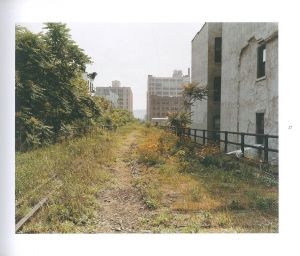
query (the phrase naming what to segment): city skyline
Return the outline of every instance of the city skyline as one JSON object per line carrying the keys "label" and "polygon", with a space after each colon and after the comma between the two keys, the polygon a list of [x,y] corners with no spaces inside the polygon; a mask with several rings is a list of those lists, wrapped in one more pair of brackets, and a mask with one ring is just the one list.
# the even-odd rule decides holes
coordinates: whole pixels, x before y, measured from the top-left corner
{"label": "city skyline", "polygon": [[[167,76],[175,70],[182,70],[185,74],[191,66],[191,41],[196,34],[202,27],[203,23],[85,23],[67,23],[72,39],[91,57],[93,64],[87,66],[87,72],[97,72],[98,74],[94,82],[94,87],[110,86],[113,80],[119,80],[122,86],[128,86],[132,88],[133,96],[133,110],[146,110],[147,79],[148,75],[161,76]],[[43,23],[19,23],[35,33],[42,31]]]}

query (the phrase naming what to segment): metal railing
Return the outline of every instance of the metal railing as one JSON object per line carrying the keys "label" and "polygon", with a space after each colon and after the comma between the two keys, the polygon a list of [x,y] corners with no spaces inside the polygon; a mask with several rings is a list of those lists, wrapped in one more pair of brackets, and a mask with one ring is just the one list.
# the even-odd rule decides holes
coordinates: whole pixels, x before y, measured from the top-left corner
{"label": "metal railing", "polygon": [[[278,153],[279,151],[278,149],[270,148],[269,145],[269,139],[278,139],[278,135],[260,134],[251,133],[235,132],[228,131],[206,130],[202,129],[182,128],[177,128],[173,126],[164,126],[163,128],[171,131],[180,137],[188,137],[191,141],[195,143],[204,145],[208,143],[216,143],[220,144],[220,142],[224,142],[224,150],[226,153],[228,149],[228,145],[235,145],[240,146],[241,151],[244,156],[245,147],[255,148],[263,151],[264,153],[264,161],[267,162],[269,161],[269,152],[274,152]],[[253,145],[245,143],[245,137],[256,137],[257,139],[262,141],[262,145]],[[241,142],[233,142],[228,139],[228,135],[236,135],[240,138],[236,140]],[[221,139],[221,135],[225,135],[222,137],[225,139]],[[202,139],[200,142],[198,138]]]}

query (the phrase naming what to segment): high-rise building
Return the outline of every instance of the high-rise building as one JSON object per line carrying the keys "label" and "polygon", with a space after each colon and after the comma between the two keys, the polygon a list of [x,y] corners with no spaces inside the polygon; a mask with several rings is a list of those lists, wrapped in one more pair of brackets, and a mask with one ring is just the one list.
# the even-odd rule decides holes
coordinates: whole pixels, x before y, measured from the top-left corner
{"label": "high-rise building", "polygon": [[133,111],[133,97],[131,87],[123,87],[119,81],[112,81],[112,86],[110,87],[96,87],[95,97],[96,96],[101,96],[111,101],[112,102],[114,107],[116,108],[125,109],[132,113]]}
{"label": "high-rise building", "polygon": [[121,81],[115,80],[113,81],[112,82],[112,87],[120,87],[121,83],[119,82]]}
{"label": "high-rise building", "polygon": [[181,111],[184,107],[184,101],[182,95],[183,85],[190,82],[190,72],[188,69],[188,75],[183,75],[181,70],[174,70],[172,77],[156,77],[148,74],[147,106],[147,120],[151,121],[158,118],[166,118],[168,112],[176,112]]}

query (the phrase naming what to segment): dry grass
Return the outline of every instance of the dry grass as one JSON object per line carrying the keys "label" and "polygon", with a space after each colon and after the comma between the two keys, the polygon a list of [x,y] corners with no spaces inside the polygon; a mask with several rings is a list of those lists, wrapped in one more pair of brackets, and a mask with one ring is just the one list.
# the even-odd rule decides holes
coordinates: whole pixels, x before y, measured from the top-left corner
{"label": "dry grass", "polygon": [[[46,206],[30,221],[26,223],[20,232],[25,233],[52,233],[88,232],[89,225],[93,225],[94,217],[98,208],[97,199],[97,192],[109,184],[112,175],[106,167],[115,161],[116,157],[115,151],[124,137],[133,128],[129,126],[120,128],[117,136],[108,132],[97,130],[88,136],[72,140],[58,144],[28,152],[16,155],[16,200],[21,203],[16,207],[16,222],[27,213],[29,209],[51,191],[55,191],[48,201]],[[45,184],[53,175],[57,175],[54,179]]]}
{"label": "dry grass", "polygon": [[[221,155],[217,147],[205,147],[197,148],[190,144],[184,144],[179,142],[176,137],[156,128],[147,127],[140,131],[144,136],[140,137],[136,152],[136,156],[144,166],[141,175],[137,180],[137,184],[142,184],[141,189],[144,198],[151,198],[155,205],[154,209],[158,216],[166,213],[173,221],[165,225],[155,225],[148,222],[144,228],[150,228],[154,232],[278,232],[278,186],[276,181],[270,182],[254,167],[239,162],[229,157]],[[144,149],[147,149],[147,155],[157,154],[155,161],[149,162],[147,158],[140,157],[144,154]],[[161,146],[166,149],[158,154],[157,147],[150,147],[160,143],[168,144]],[[155,187],[155,193],[148,189],[150,187]],[[159,142],[160,138],[166,138],[170,139]],[[163,156],[163,161],[159,160]],[[190,216],[186,220],[185,216]]]}

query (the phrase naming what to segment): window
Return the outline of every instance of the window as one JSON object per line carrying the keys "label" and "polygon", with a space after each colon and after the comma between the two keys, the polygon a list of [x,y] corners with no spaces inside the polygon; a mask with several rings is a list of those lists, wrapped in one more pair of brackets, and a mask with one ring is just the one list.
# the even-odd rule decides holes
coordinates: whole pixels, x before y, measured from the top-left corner
{"label": "window", "polygon": [[221,77],[215,77],[214,80],[214,101],[219,102],[220,102],[221,96]]}
{"label": "window", "polygon": [[220,63],[221,61],[222,44],[222,38],[220,37],[216,37],[215,40],[215,61],[216,63]]}
{"label": "window", "polygon": [[[264,134],[264,113],[256,113],[256,134]],[[256,143],[259,144],[263,144],[264,142],[264,137],[262,136],[256,136]]]}
{"label": "window", "polygon": [[[214,116],[213,121],[213,130],[218,131],[220,130],[220,117],[221,116],[218,115]],[[213,140],[216,142],[220,140],[220,134],[216,132],[213,132]]]}
{"label": "window", "polygon": [[220,117],[221,116],[218,115],[214,116],[213,121],[213,129],[216,130],[220,130]]}
{"label": "window", "polygon": [[257,78],[261,78],[261,77],[265,76],[265,70],[266,54],[266,45],[264,44],[262,45],[260,45],[257,50]]}

